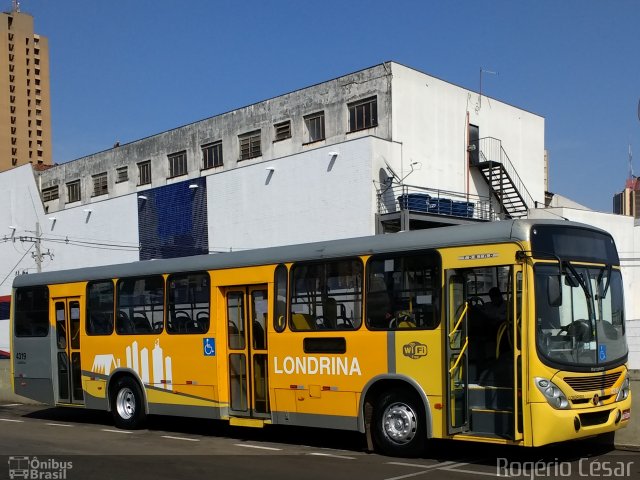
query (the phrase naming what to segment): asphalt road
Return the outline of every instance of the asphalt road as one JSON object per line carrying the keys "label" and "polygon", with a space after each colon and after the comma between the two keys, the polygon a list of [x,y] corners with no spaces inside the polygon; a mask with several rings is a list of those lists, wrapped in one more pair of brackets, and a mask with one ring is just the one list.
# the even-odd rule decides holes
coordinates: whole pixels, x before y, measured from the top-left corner
{"label": "asphalt road", "polygon": [[79,479],[216,479],[290,479],[303,480],[326,479],[371,480],[432,479],[470,480],[476,478],[506,477],[529,479],[640,478],[640,452],[615,451],[611,446],[586,442],[575,442],[535,449],[530,449],[448,441],[432,441],[425,457],[408,459],[390,458],[366,452],[363,437],[358,433],[327,430],[270,426],[263,429],[232,428],[222,422],[186,418],[150,417],[147,429],[134,431],[116,430],[108,413],[75,409],[28,406],[17,404],[0,404],[0,478]]}

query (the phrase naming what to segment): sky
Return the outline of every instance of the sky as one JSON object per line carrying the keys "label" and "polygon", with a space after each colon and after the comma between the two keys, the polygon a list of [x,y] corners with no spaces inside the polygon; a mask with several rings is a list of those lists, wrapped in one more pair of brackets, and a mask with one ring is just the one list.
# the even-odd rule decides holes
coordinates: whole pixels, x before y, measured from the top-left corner
{"label": "sky", "polygon": [[[21,11],[34,15],[36,32],[49,38],[50,59],[53,159],[58,164],[110,148],[115,142],[126,143],[391,60],[478,92],[480,68],[498,73],[483,76],[483,94],[545,117],[545,144],[549,154],[550,190],[598,211],[612,211],[612,196],[623,189],[629,174],[629,145],[637,154],[635,174],[640,174],[640,0],[321,0],[21,0]],[[2,10],[10,10],[11,0],[0,0]]]}

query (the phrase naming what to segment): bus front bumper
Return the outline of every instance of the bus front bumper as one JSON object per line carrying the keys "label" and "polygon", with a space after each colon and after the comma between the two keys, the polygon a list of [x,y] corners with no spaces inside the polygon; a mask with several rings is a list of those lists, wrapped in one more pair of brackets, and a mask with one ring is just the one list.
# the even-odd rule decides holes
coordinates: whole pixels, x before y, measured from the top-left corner
{"label": "bus front bumper", "polygon": [[625,400],[598,407],[579,409],[556,410],[547,403],[531,403],[532,436],[533,446],[540,446],[553,443],[593,436],[614,431],[627,425],[630,420],[631,394]]}

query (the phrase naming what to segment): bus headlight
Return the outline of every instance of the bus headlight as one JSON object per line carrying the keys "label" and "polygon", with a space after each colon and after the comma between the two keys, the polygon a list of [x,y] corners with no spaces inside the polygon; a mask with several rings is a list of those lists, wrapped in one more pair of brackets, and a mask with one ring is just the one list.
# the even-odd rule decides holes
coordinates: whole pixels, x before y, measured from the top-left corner
{"label": "bus headlight", "polygon": [[630,391],[630,381],[628,373],[625,373],[625,378],[619,392],[618,393],[616,399],[616,401],[622,401],[628,398]]}
{"label": "bus headlight", "polygon": [[567,398],[560,389],[554,383],[547,379],[539,377],[536,377],[534,380],[537,387],[551,406],[557,409],[569,409],[569,403]]}

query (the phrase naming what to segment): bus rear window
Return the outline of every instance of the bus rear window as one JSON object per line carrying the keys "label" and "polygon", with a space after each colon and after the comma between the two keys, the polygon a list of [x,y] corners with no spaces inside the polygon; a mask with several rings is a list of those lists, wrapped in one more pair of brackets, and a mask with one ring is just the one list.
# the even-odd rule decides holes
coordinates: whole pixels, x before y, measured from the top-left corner
{"label": "bus rear window", "polygon": [[48,335],[49,331],[49,294],[48,287],[44,286],[28,287],[17,289],[15,295],[15,335],[18,337],[44,337]]}

